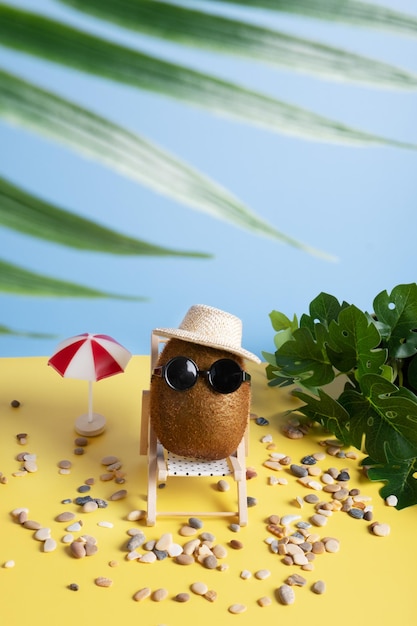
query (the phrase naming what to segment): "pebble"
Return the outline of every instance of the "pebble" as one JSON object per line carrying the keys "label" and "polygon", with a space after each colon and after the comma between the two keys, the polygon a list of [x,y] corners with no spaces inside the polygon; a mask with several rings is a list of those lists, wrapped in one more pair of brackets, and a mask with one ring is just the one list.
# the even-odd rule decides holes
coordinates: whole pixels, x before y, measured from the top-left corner
{"label": "pebble", "polygon": [[246,580],[250,579],[252,577],[252,573],[248,570],[246,569],[241,571],[240,576],[241,579]]}
{"label": "pebble", "polygon": [[117,491],[112,494],[109,499],[112,501],[115,501],[120,500],[126,497],[127,495],[127,491],[123,489],[118,491]]}
{"label": "pebble", "polygon": [[9,569],[13,568],[15,565],[15,561],[13,560],[7,560],[3,565],[4,568]]}
{"label": "pebble", "polygon": [[304,497],[304,500],[306,503],[315,504],[319,502],[319,499],[317,495],[313,494],[309,494]]}
{"label": "pebble", "polygon": [[71,521],[75,518],[75,514],[73,512],[65,511],[56,516],[55,520],[59,522],[67,522]]}
{"label": "pebble", "polygon": [[209,590],[204,594],[204,598],[209,601],[212,602],[214,602],[217,598],[217,592],[214,590]]}
{"label": "pebble", "polygon": [[111,465],[115,463],[119,462],[119,458],[117,456],[109,455],[104,457],[103,457],[101,461],[101,464],[105,466]]}
{"label": "pebble", "polygon": [[233,523],[232,522],[229,526],[229,529],[233,532],[239,532],[241,528],[239,524]]}
{"label": "pebble", "polygon": [[182,554],[183,550],[182,546],[176,543],[173,543],[167,548],[167,552],[170,557],[174,557],[174,558]]}
{"label": "pebble", "polygon": [[207,556],[203,559],[203,566],[208,569],[216,569],[216,568],[218,564],[217,558],[212,554]]}
{"label": "pebble", "polygon": [[386,505],[389,506],[394,507],[398,504],[398,500],[397,496],[393,495],[389,495],[385,500]]}
{"label": "pebble", "polygon": [[364,516],[364,511],[361,509],[353,507],[348,510],[348,515],[356,519],[362,519]]}
{"label": "pebble", "polygon": [[164,588],[160,588],[151,593],[151,599],[156,602],[160,602],[164,600],[168,597],[168,591]]}
{"label": "pebble", "polygon": [[200,536],[201,541],[206,542],[214,542],[215,540],[215,535],[209,532],[202,532]]}
{"label": "pebble", "polygon": [[227,480],[222,479],[217,482],[217,486],[218,490],[222,492],[226,492],[229,491],[230,487],[230,486]]}
{"label": "pebble", "polygon": [[250,509],[250,507],[255,507],[257,504],[258,503],[256,498],[251,496],[248,496],[247,499],[247,505]]}
{"label": "pebble", "polygon": [[320,595],[324,593],[326,589],[325,581],[320,580],[313,583],[312,588],[311,588],[313,592]]}
{"label": "pebble", "polygon": [[229,546],[234,549],[237,550],[239,550],[243,548],[243,543],[237,540],[232,540],[229,542]]}
{"label": "pebble", "polygon": [[271,598],[267,596],[263,596],[257,600],[257,604],[261,607],[266,607],[271,605],[272,603],[272,602]]}
{"label": "pebble", "polygon": [[74,503],[80,506],[82,506],[87,502],[91,501],[94,499],[89,495],[85,496],[81,496],[77,497],[74,501]]}
{"label": "pebble", "polygon": [[97,504],[99,508],[105,508],[109,505],[108,504],[105,500],[98,498],[96,498],[94,499]]}
{"label": "pebble", "polygon": [[240,614],[246,611],[247,609],[247,607],[246,606],[242,604],[237,603],[230,606],[229,605],[228,611],[233,614]]}
{"label": "pebble", "polygon": [[85,513],[89,513],[93,512],[98,509],[98,505],[96,501],[94,500],[90,500],[92,501],[87,501],[82,507],[82,511]]}
{"label": "pebble", "polygon": [[68,526],[66,529],[69,532],[79,532],[82,528],[82,523],[79,521]]}
{"label": "pebble", "polygon": [[71,469],[72,465],[72,462],[68,460],[62,460],[58,462],[58,467],[61,469]]}
{"label": "pebble", "polygon": [[255,421],[256,424],[261,426],[265,426],[269,425],[269,421],[266,418],[262,417],[257,417]]}
{"label": "pebble", "polygon": [[157,559],[157,555],[152,551],[144,554],[139,557],[138,561],[142,563],[149,564],[154,563]]}
{"label": "pebble", "polygon": [[79,585],[75,583],[72,583],[68,585],[68,589],[72,591],[78,591],[79,589]]}
{"label": "pebble", "polygon": [[197,529],[194,528],[188,525],[184,525],[180,528],[179,533],[180,535],[185,537],[189,537],[194,535],[197,533]]}
{"label": "pebble", "polygon": [[305,468],[299,465],[293,464],[290,465],[290,470],[292,474],[298,478],[304,477],[308,475],[308,470]]}
{"label": "pebble", "polygon": [[302,587],[306,585],[307,581],[304,577],[299,574],[296,573],[291,575],[287,578],[286,583],[287,584],[291,586],[298,586]]}
{"label": "pebble", "polygon": [[75,437],[74,444],[78,447],[84,447],[88,445],[88,439],[85,437],[77,437],[76,439]]}
{"label": "pebble", "polygon": [[323,526],[327,523],[327,518],[325,515],[319,514],[315,514],[311,516],[311,522],[316,526],[322,527]]}
{"label": "pebble", "polygon": [[146,511],[142,510],[132,510],[134,511],[129,512],[126,518],[129,521],[138,521],[145,518],[146,516]]}
{"label": "pebble", "polygon": [[109,587],[113,584],[113,580],[109,578],[105,577],[97,577],[95,580],[95,584],[100,587]]}
{"label": "pebble", "polygon": [[324,543],[326,552],[333,553],[335,553],[339,551],[340,547],[340,542],[336,539],[332,538],[328,538]]}
{"label": "pebble", "polygon": [[371,525],[371,529],[374,535],[381,537],[389,536],[390,532],[390,526],[386,523],[380,523],[376,522]]}
{"label": "pebble", "polygon": [[56,540],[51,537],[50,537],[46,539],[43,545],[43,551],[46,553],[52,552],[56,549],[57,545]]}
{"label": "pebble", "polygon": [[10,404],[12,408],[18,408],[20,406],[20,402],[17,400],[12,400]]}
{"label": "pebble", "polygon": [[182,553],[175,558],[175,562],[180,565],[190,565],[194,563],[194,558],[190,555],[183,553]]}
{"label": "pebble", "polygon": [[173,542],[173,538],[171,533],[164,533],[156,543],[155,545],[155,549],[161,551],[167,550],[167,549]]}
{"label": "pebble", "polygon": [[142,532],[138,532],[130,538],[127,544],[126,548],[128,552],[130,552],[143,545],[145,541],[145,536]]}
{"label": "pebble", "polygon": [[91,489],[90,485],[86,484],[85,484],[78,487],[77,490],[80,493],[86,493],[90,491]]}
{"label": "pebble", "polygon": [[278,599],[282,604],[287,605],[293,604],[295,601],[295,594],[293,589],[290,585],[284,584],[277,589],[277,593]]}
{"label": "pebble", "polygon": [[302,518],[301,517],[300,515],[293,515],[289,514],[283,516],[280,523],[284,526],[286,526],[293,523],[293,522],[298,520]]}
{"label": "pebble", "polygon": [[73,542],[74,538],[72,534],[70,532],[62,537],[62,542],[66,544],[69,544]]}
{"label": "pebble", "polygon": [[151,589],[148,587],[144,587],[136,592],[133,596],[133,599],[137,602],[139,602],[147,598],[151,595]]}
{"label": "pebble", "polygon": [[226,558],[228,553],[226,549],[223,545],[219,544],[216,544],[212,549],[213,554],[219,559],[223,559]]}
{"label": "pebble", "polygon": [[51,537],[51,529],[49,528],[43,527],[39,529],[34,533],[34,538],[39,541],[43,541],[42,542]]}
{"label": "pebble", "polygon": [[42,526],[40,523],[34,520],[27,520],[21,525],[25,528],[32,530],[38,530],[43,527]]}
{"label": "pebble", "polygon": [[82,558],[86,556],[86,548],[84,542],[82,541],[74,540],[70,545],[70,550],[72,555],[76,558]]}
{"label": "pebble", "polygon": [[178,593],[174,598],[174,600],[180,603],[184,603],[189,601],[190,600],[190,596],[189,594],[185,592],[180,592],[182,593]]}
{"label": "pebble", "polygon": [[258,580],[264,580],[268,578],[271,574],[271,572],[267,569],[261,569],[257,571],[256,571],[254,575]]}
{"label": "pebble", "polygon": [[195,529],[199,530],[203,528],[203,522],[199,519],[195,517],[191,517],[188,521],[188,525]]}
{"label": "pebble", "polygon": [[193,593],[197,595],[201,595],[204,596],[208,591],[208,586],[203,582],[196,582],[191,584],[190,588]]}
{"label": "pebble", "polygon": [[99,521],[97,524],[99,527],[108,528],[110,529],[114,527],[114,525],[112,522],[106,521]]}
{"label": "pebble", "polygon": [[312,455],[308,455],[306,456],[305,456],[301,459],[301,463],[304,465],[314,465],[317,463],[317,459]]}

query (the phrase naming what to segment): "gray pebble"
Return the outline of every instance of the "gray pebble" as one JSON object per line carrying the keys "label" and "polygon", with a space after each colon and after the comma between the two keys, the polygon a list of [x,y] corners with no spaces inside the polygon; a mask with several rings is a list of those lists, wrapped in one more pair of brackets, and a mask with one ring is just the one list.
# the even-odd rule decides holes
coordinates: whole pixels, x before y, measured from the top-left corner
{"label": "gray pebble", "polygon": [[75,504],[82,506],[86,503],[93,500],[94,499],[90,496],[88,495],[86,496],[82,496],[78,497],[74,500]]}
{"label": "gray pebble", "polygon": [[301,459],[301,463],[304,465],[315,465],[317,462],[316,458],[314,456],[310,455],[306,455]]}
{"label": "gray pebble", "polygon": [[247,506],[249,507],[253,507],[257,505],[257,499],[254,497],[248,496],[247,499]]}
{"label": "gray pebble", "polygon": [[140,532],[131,537],[127,543],[127,544],[126,548],[128,552],[132,552],[133,551],[137,548],[141,546],[142,546],[146,539],[144,533]]}
{"label": "gray pebble", "polygon": [[352,507],[348,512],[348,514],[352,517],[356,519],[363,519],[364,515],[364,511],[361,509]]}
{"label": "gray pebble", "polygon": [[263,417],[259,417],[257,418],[256,418],[255,422],[257,425],[264,426],[269,425],[269,421],[265,418]]}
{"label": "gray pebble", "polygon": [[89,485],[85,485],[85,484],[78,487],[77,490],[80,493],[87,493],[92,488]]}
{"label": "gray pebble", "polygon": [[188,525],[195,529],[199,530],[200,529],[203,527],[203,522],[199,519],[194,517],[190,517],[188,521]]}
{"label": "gray pebble", "polygon": [[161,561],[168,557],[168,552],[165,550],[158,550],[154,548],[152,551],[155,554],[158,561]]}
{"label": "gray pebble", "polygon": [[98,506],[98,508],[105,508],[109,505],[108,504],[105,500],[98,498],[96,498],[94,499]]}
{"label": "gray pebble", "polygon": [[304,477],[308,475],[308,470],[305,468],[301,466],[295,464],[291,464],[290,466],[290,470],[292,474],[298,478],[300,478]]}

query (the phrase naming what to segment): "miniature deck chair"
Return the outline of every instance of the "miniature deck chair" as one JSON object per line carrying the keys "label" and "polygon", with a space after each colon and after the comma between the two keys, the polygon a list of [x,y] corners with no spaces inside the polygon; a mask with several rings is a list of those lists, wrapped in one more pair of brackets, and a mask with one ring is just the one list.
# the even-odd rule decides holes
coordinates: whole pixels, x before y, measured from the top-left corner
{"label": "miniature deck chair", "polygon": [[[178,456],[164,449],[153,430],[150,418],[150,390],[144,390],[142,397],[141,431],[140,436],[140,455],[148,455],[147,511],[147,526],[155,525],[157,516],[228,516],[233,517],[237,516],[239,525],[245,526],[248,520],[247,509],[246,474],[246,465],[245,458],[247,454],[248,438],[248,427],[235,453],[226,459],[215,461],[203,461],[196,459]],[[233,476],[237,486],[237,512],[229,511],[204,512],[198,511],[157,511],[157,496],[159,483],[165,483],[170,476],[183,477],[210,476]],[[168,339],[159,337],[152,331],[151,340],[151,372],[155,366],[158,359],[161,343],[165,343]]]}

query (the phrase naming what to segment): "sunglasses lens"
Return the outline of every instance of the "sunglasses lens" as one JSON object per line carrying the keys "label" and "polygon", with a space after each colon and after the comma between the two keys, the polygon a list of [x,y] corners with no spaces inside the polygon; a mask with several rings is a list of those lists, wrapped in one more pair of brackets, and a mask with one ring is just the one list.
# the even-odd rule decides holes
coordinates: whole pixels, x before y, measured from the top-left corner
{"label": "sunglasses lens", "polygon": [[165,368],[165,377],[166,381],[171,388],[181,391],[191,388],[196,382],[198,374],[198,370],[196,365],[192,360],[185,357],[176,357],[168,362]]}
{"label": "sunglasses lens", "polygon": [[242,382],[242,371],[238,363],[230,359],[220,359],[211,366],[209,375],[210,381],[213,387],[217,392],[226,394],[236,391],[240,386]]}

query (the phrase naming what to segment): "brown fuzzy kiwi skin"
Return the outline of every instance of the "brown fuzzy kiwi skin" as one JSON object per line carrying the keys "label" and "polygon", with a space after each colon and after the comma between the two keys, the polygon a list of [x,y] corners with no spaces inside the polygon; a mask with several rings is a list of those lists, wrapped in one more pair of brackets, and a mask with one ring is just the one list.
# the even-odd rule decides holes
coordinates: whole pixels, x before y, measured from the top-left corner
{"label": "brown fuzzy kiwi skin", "polygon": [[[203,377],[198,377],[197,383],[190,389],[183,391],[177,391],[170,388],[162,377],[152,376],[150,394],[150,410],[152,427],[163,446],[174,454],[208,460],[214,460],[226,458],[235,452],[244,434],[249,419],[251,395],[250,382],[243,382],[239,389],[229,394],[222,394],[215,391]],[[245,370],[245,364],[242,358],[229,352],[172,338],[166,344],[158,359],[158,365],[163,365],[176,356],[184,356],[192,359],[200,370],[207,370],[217,360],[223,358],[232,358]]]}

